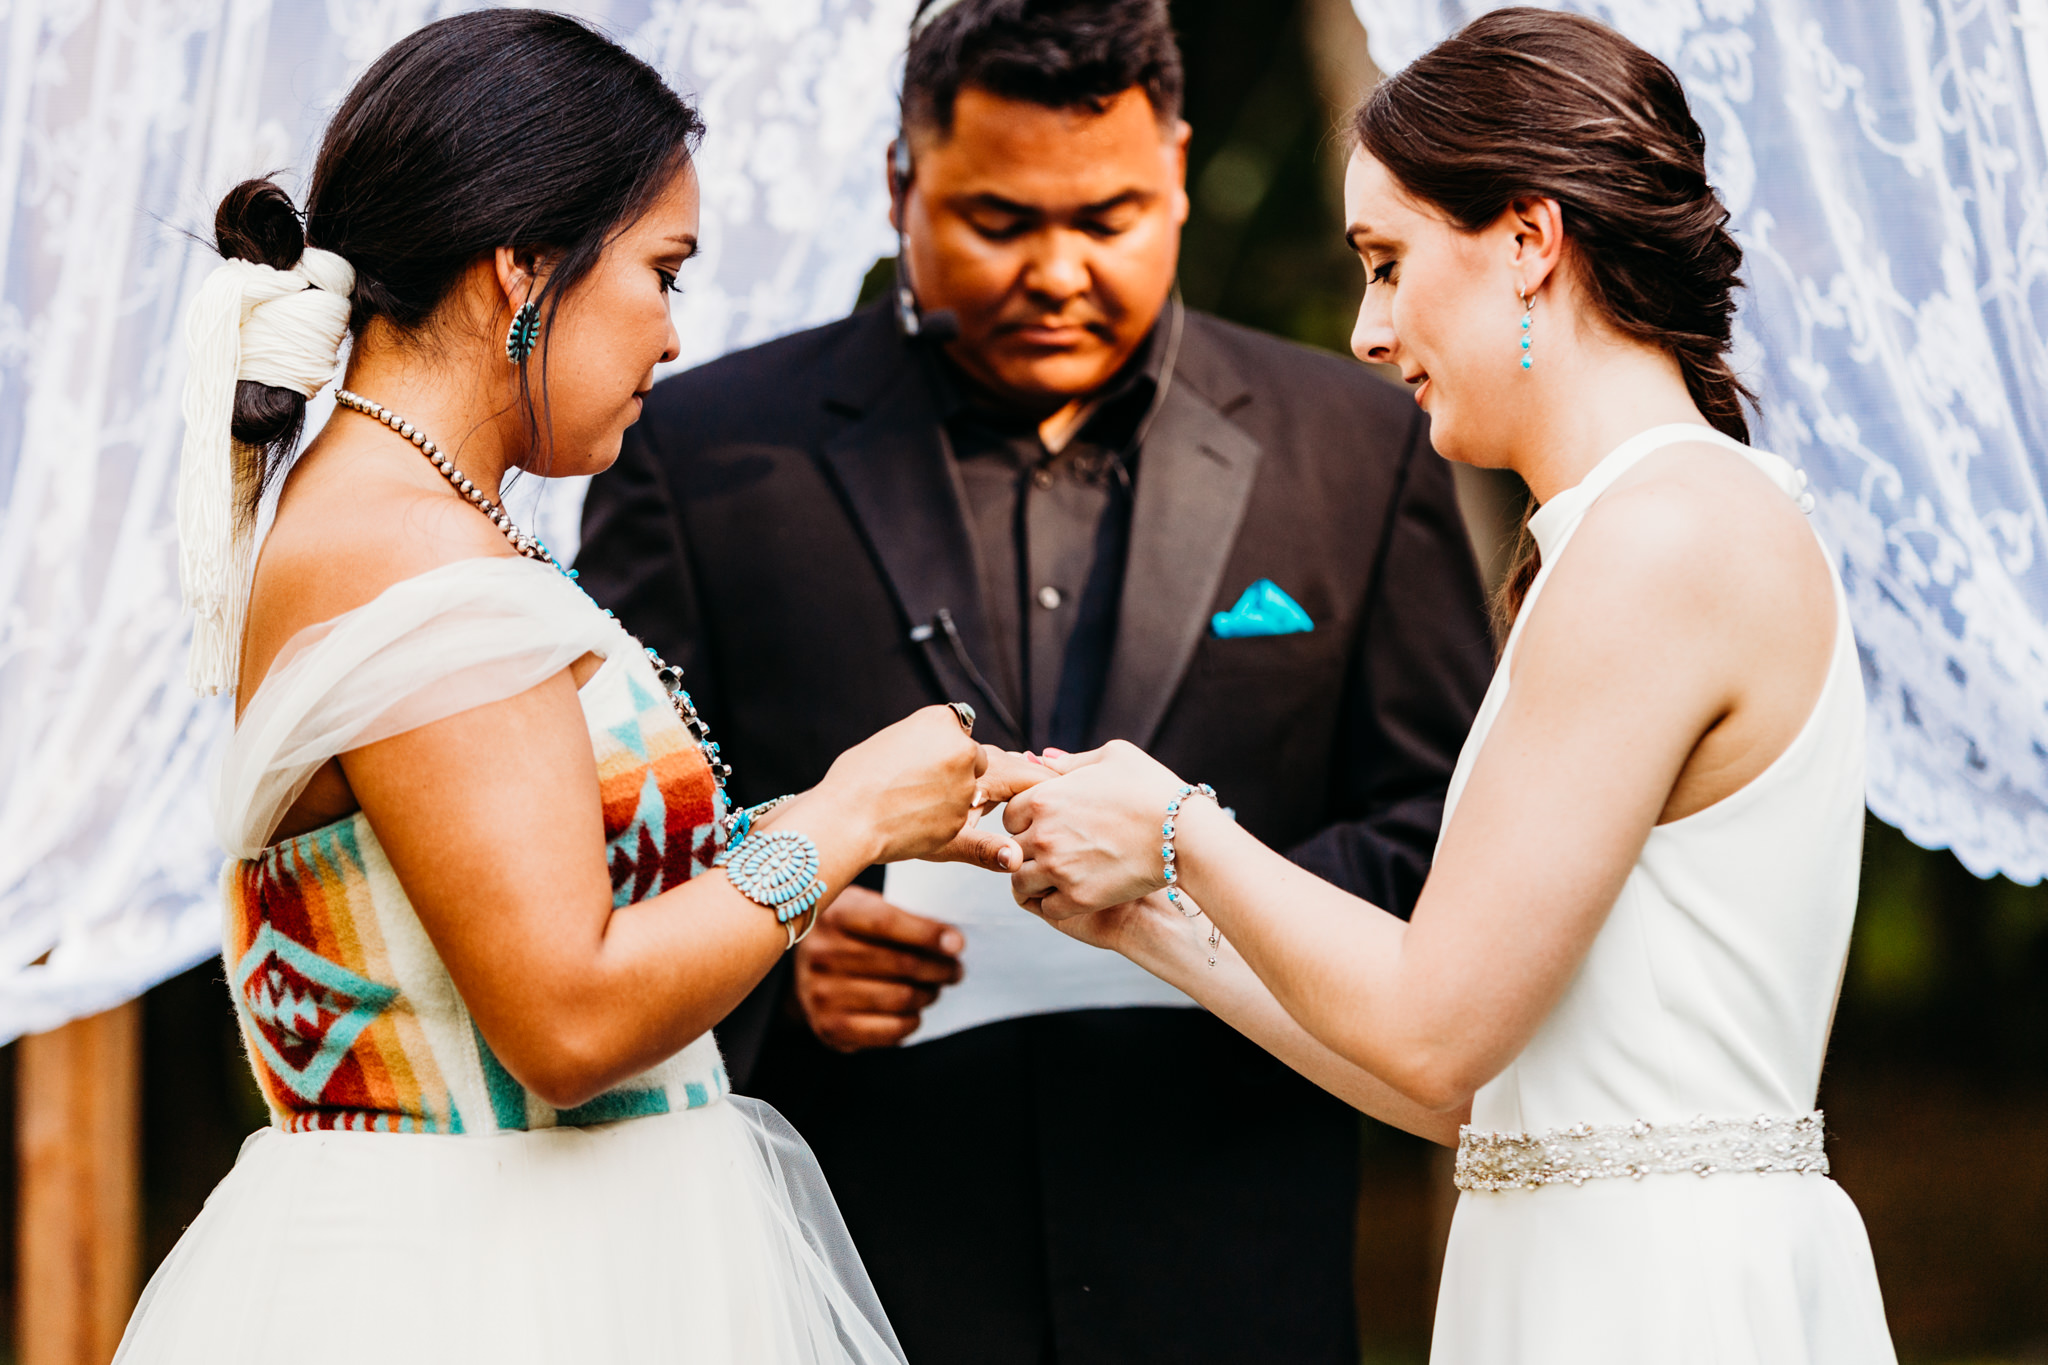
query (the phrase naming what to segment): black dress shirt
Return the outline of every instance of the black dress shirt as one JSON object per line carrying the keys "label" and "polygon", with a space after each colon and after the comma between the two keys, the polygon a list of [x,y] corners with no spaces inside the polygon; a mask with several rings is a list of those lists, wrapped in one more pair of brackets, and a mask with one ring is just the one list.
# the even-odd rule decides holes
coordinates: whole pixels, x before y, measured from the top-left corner
{"label": "black dress shirt", "polygon": [[1114,646],[1139,452],[1132,443],[1156,397],[1169,313],[1107,384],[1087,401],[1091,410],[1059,451],[1045,445],[1037,418],[1003,410],[979,395],[955,366],[936,351],[926,353],[926,370],[968,513],[983,606],[994,638],[995,657],[984,665],[1030,748],[1083,749],[1095,718]]}

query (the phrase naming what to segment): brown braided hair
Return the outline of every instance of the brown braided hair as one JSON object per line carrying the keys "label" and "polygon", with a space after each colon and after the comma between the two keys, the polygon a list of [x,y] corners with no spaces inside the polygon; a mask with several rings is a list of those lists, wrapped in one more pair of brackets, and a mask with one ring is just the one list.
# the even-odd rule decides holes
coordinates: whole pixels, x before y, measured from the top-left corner
{"label": "brown braided hair", "polygon": [[[1742,252],[1728,230],[1729,213],[1706,177],[1705,138],[1670,67],[1613,30],[1583,16],[1517,6],[1488,12],[1380,84],[1352,116],[1357,143],[1412,197],[1435,208],[1465,232],[1479,231],[1523,198],[1552,198],[1561,206],[1567,243],[1592,304],[1617,332],[1665,349],[1678,363],[1693,402],[1715,428],[1745,443],[1750,438],[1743,404],[1755,399],[1727,361]],[[1541,563],[1525,522],[1494,612],[1503,632],[1521,605]]]}

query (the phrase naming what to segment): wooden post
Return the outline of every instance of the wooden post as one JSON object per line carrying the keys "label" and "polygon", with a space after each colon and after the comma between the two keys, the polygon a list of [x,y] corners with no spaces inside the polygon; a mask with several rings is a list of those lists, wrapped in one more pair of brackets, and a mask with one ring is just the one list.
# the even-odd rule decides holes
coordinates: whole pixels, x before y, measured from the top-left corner
{"label": "wooden post", "polygon": [[19,1256],[16,1294],[18,1365],[108,1365],[136,1300],[139,1256],[140,1000],[113,1009],[21,1041],[18,1062]]}

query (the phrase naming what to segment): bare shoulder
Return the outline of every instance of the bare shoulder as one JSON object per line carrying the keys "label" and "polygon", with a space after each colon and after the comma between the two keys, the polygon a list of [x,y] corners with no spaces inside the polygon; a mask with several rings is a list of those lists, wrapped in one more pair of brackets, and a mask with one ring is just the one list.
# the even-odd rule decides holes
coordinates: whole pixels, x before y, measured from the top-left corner
{"label": "bare shoulder", "polygon": [[369,477],[351,483],[346,489],[306,489],[281,509],[264,548],[264,571],[274,576],[266,587],[291,600],[315,600],[330,608],[319,620],[368,602],[393,584],[459,560],[515,554],[507,540],[481,513],[445,489],[421,488],[402,481]]}
{"label": "bare shoulder", "polygon": [[1796,503],[1776,483],[1742,455],[1714,444],[1673,446],[1646,459],[1589,508],[1534,609],[1514,666],[1548,676],[1621,679],[1647,668],[1662,677],[1680,677],[1717,708],[1749,692],[1758,680],[1788,666],[1802,678],[1824,664],[1834,628],[1834,596],[1827,561]]}
{"label": "bare shoulder", "polygon": [[276,518],[262,545],[252,585],[244,676],[260,679],[279,650],[297,633],[368,603],[392,585],[453,562],[482,557],[508,557],[515,553],[503,535],[475,508],[380,451],[365,459],[351,459],[351,448],[332,446],[313,452],[292,473],[280,497]]}
{"label": "bare shoulder", "polygon": [[1653,598],[1731,625],[1788,612],[1825,619],[1833,603],[1827,561],[1796,502],[1755,464],[1734,451],[1707,442],[1673,446],[1644,459],[1588,510],[1555,577],[1605,599]]}

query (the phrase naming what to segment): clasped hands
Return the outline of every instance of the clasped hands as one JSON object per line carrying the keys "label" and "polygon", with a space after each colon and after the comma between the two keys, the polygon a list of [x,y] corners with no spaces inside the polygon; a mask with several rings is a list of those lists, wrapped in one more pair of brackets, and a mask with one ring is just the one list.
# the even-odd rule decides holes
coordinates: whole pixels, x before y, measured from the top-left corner
{"label": "clasped hands", "polygon": [[[932,857],[938,860],[964,861],[1011,874],[1013,896],[1021,906],[1055,924],[1136,902],[1164,887],[1162,846],[1165,808],[1183,783],[1171,771],[1128,742],[1116,741],[1080,755],[1050,749],[1042,756],[983,747],[986,763],[970,822],[957,841]],[[985,811],[1003,804],[1006,837],[976,827]]]}
{"label": "clasped hands", "polygon": [[[1157,893],[1164,886],[1161,827],[1166,806],[1182,783],[1172,772],[1129,743],[1117,741],[1081,755],[1050,751],[1041,757],[983,746],[975,804],[961,833],[928,859],[963,862],[1009,874],[1017,903],[1075,939],[1115,951],[1147,922],[1162,930],[1183,920]],[[963,936],[949,924],[905,911],[872,890],[855,885],[836,898],[797,953],[794,1003],[823,1043],[841,1052],[891,1046],[909,1036],[941,989],[960,980]],[[1004,804],[1004,832],[977,827],[986,811]]]}
{"label": "clasped hands", "polygon": [[1004,808],[1004,826],[1017,842],[1021,863],[1012,873],[1012,894],[1020,905],[1073,935],[1096,942],[1149,897],[1164,889],[1163,828],[1166,807],[1183,784],[1172,771],[1126,741],[1116,741],[1081,755],[1049,750],[1043,757],[1011,756],[1042,773],[1038,781],[1020,789]]}

